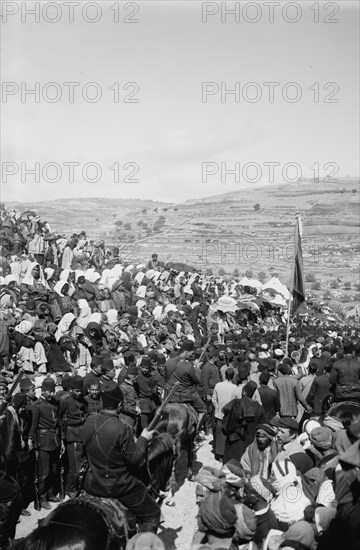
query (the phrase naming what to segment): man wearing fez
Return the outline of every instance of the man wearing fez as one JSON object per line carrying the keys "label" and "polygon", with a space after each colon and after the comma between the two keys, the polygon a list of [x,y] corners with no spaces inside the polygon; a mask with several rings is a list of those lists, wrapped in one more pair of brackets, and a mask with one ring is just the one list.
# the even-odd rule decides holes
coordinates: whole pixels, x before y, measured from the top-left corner
{"label": "man wearing fez", "polygon": [[148,426],[153,416],[156,406],[156,402],[158,398],[156,387],[156,382],[152,376],[151,371],[151,359],[146,354],[142,358],[139,371],[136,379],[135,388],[139,396],[139,405],[141,412],[141,427],[144,428]]}
{"label": "man wearing fez", "polygon": [[213,429],[215,425],[214,410],[214,406],[212,402],[212,398],[215,386],[220,380],[219,371],[215,363],[215,359],[218,355],[218,351],[214,348],[211,348],[206,356],[206,360],[207,359],[202,367],[201,372],[201,377],[203,382],[204,390],[204,399],[206,400],[207,416],[207,421],[208,425],[206,427],[209,429]]}
{"label": "man wearing fez", "polygon": [[41,397],[34,403],[32,423],[29,440],[32,440],[32,444],[36,454],[38,468],[39,488],[41,507],[45,509],[50,509],[49,501],[54,502],[59,502],[59,498],[55,494],[55,488],[57,484],[57,479],[59,460],[59,455],[65,451],[64,443],[61,438],[61,433],[59,413],[59,403],[54,399],[55,389],[55,383],[52,378],[48,377],[43,380],[41,388]]}
{"label": "man wearing fez", "polygon": [[65,490],[67,495],[71,498],[75,497],[78,487],[79,472],[83,463],[84,454],[82,440],[82,431],[87,411],[87,404],[83,396],[83,378],[77,375],[70,378],[70,387],[67,396],[60,401],[60,416],[62,424],[62,432],[65,443],[69,468],[66,478],[66,485]]}
{"label": "man wearing fez", "polygon": [[30,516],[30,512],[26,508],[33,499],[33,480],[35,463],[32,440],[28,440],[32,422],[33,407],[36,400],[34,383],[29,377],[23,376],[20,381],[19,385],[20,391],[13,396],[12,400],[12,404],[18,416],[21,440],[21,449],[18,453],[19,462],[18,481],[22,492],[24,503],[24,508],[21,515],[26,516]]}
{"label": "man wearing fez", "polygon": [[127,369],[124,381],[119,385],[123,395],[123,401],[121,404],[121,412],[119,417],[123,422],[131,427],[134,432],[138,419],[141,413],[141,410],[139,406],[139,398],[134,386],[138,375],[138,368],[132,363]]}
{"label": "man wearing fez", "polygon": [[116,498],[126,507],[136,515],[140,531],[156,533],[160,519],[160,507],[150,496],[145,485],[133,473],[145,463],[148,442],[152,439],[154,432],[144,429],[135,443],[131,427],[125,424],[118,417],[118,408],[123,398],[120,387],[113,381],[103,382],[101,393],[104,408],[96,415],[90,415],[85,422],[83,430],[83,441],[87,455],[89,466],[85,474],[83,486],[86,491],[94,496]]}

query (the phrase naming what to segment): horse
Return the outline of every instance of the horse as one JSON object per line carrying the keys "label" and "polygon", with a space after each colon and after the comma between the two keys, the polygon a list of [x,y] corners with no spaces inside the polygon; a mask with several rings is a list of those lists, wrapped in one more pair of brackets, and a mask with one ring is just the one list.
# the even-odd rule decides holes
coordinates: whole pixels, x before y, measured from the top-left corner
{"label": "horse", "polygon": [[[39,527],[24,539],[15,542],[14,550],[50,550],[55,546],[74,550],[80,547],[84,550],[124,550],[128,541],[136,532],[136,518],[131,512],[123,507],[117,498],[97,497],[82,491],[77,497],[63,502],[45,518],[39,522]],[[139,471],[139,478],[143,480],[152,496],[161,501],[163,491],[166,491],[168,482],[172,471],[174,456],[174,447],[172,439],[168,433],[157,433],[149,443],[147,465]]]}
{"label": "horse", "polygon": [[190,405],[181,403],[169,403],[165,408],[161,419],[156,428],[157,433],[168,433],[172,437],[174,444],[174,459],[173,468],[170,480],[170,490],[165,503],[169,506],[174,506],[174,494],[177,488],[176,479],[176,465],[180,457],[182,447],[187,453],[187,477],[191,482],[195,476],[193,470],[195,459],[195,446],[194,442],[196,433],[196,429],[197,415],[194,409]]}

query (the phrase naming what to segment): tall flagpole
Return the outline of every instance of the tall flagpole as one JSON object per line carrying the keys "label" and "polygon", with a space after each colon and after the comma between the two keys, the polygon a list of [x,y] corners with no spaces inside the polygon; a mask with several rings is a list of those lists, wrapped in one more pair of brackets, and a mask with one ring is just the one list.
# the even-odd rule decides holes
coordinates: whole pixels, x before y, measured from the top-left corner
{"label": "tall flagpole", "polygon": [[294,237],[294,260],[292,264],[291,274],[290,279],[289,293],[288,314],[287,321],[286,338],[286,342],[285,357],[288,357],[288,349],[290,330],[290,325],[291,309],[293,296],[294,286],[295,257],[298,237],[298,227],[297,218],[301,216],[298,212],[295,217],[296,223]]}
{"label": "tall flagpole", "polygon": [[293,287],[294,273],[294,269],[293,267],[291,272],[290,289],[289,297],[288,310],[287,321],[286,338],[286,342],[285,357],[288,357],[288,349],[290,330],[290,325],[291,309],[293,294]]}

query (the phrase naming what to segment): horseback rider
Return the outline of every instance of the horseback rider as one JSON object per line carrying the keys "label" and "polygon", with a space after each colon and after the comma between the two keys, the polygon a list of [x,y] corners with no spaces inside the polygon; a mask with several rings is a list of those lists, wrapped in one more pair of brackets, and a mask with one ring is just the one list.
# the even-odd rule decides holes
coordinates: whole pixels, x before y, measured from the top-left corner
{"label": "horseback rider", "polygon": [[170,400],[170,402],[181,403],[190,403],[198,414],[196,433],[198,435],[204,420],[207,409],[204,403],[201,399],[195,387],[200,383],[200,374],[197,373],[193,365],[194,353],[195,348],[193,340],[184,340],[180,354],[176,357],[168,360],[165,365],[165,379],[168,391],[174,386],[176,382],[179,382],[179,386]]}
{"label": "horseback rider", "polygon": [[151,497],[145,485],[135,474],[136,470],[145,464],[148,443],[152,438],[154,432],[144,428],[139,437],[135,443],[131,427],[125,424],[118,416],[118,407],[123,398],[120,387],[113,381],[103,382],[101,392],[104,408],[96,415],[89,415],[83,427],[83,441],[86,451],[89,466],[84,476],[83,487],[85,491],[91,495],[102,497],[115,498],[135,515],[139,524],[139,531],[150,531],[156,533],[160,519],[160,507]]}

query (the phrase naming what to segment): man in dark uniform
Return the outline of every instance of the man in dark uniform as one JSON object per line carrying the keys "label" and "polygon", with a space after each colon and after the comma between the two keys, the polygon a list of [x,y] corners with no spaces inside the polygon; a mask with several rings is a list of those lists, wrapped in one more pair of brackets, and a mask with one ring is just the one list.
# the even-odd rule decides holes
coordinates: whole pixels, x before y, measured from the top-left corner
{"label": "man in dark uniform", "polygon": [[61,438],[61,434],[59,414],[59,403],[54,399],[55,387],[55,381],[51,378],[45,378],[42,384],[42,396],[34,403],[32,423],[29,439],[33,440],[33,447],[35,451],[37,459],[39,484],[39,491],[41,506],[45,509],[50,509],[49,501],[54,502],[59,502],[59,498],[55,496],[54,491],[58,469],[60,451],[61,455],[65,450],[64,444]]}
{"label": "man in dark uniform", "polygon": [[125,379],[119,386],[123,395],[123,401],[121,404],[121,412],[119,417],[123,422],[131,427],[135,432],[137,422],[141,412],[139,405],[139,398],[134,386],[138,375],[138,368],[134,365],[130,365],[127,369],[127,371]]}
{"label": "man in dark uniform", "polygon": [[179,386],[169,402],[186,403],[190,403],[198,414],[198,418],[196,431],[198,434],[202,425],[206,412],[206,407],[195,388],[200,382],[199,374],[195,370],[192,361],[194,357],[194,342],[190,340],[184,340],[181,352],[178,357],[173,358],[167,361],[165,365],[165,380],[167,384],[167,388],[170,389],[174,386],[176,382],[179,382]]}
{"label": "man in dark uniform", "polygon": [[201,372],[201,378],[203,383],[204,393],[204,398],[206,406],[207,411],[207,415],[205,426],[206,430],[212,430],[215,424],[214,411],[214,406],[212,402],[212,397],[216,383],[220,382],[219,370],[214,361],[218,355],[218,351],[214,348],[209,350],[209,352],[207,355],[207,359],[202,367]]}
{"label": "man in dark uniform", "polygon": [[79,473],[83,463],[84,455],[82,440],[82,430],[87,410],[87,404],[82,394],[83,388],[83,378],[77,375],[70,378],[70,387],[67,397],[60,400],[60,416],[62,424],[62,432],[65,444],[69,468],[67,473],[65,490],[67,495],[71,498],[75,497],[78,487]]}
{"label": "man in dark uniform", "polygon": [[150,531],[156,533],[160,519],[160,507],[150,496],[145,485],[135,476],[136,469],[145,464],[146,458],[147,445],[153,436],[153,431],[149,431],[145,428],[135,443],[131,428],[123,423],[117,415],[117,409],[122,400],[122,392],[118,385],[111,381],[103,384],[102,389],[102,397],[104,408],[99,414],[88,416],[83,429],[83,442],[86,450],[89,466],[84,478],[83,488],[90,494],[102,497],[116,498],[132,512],[136,515],[140,531]]}
{"label": "man in dark uniform", "polygon": [[158,398],[156,387],[156,382],[151,373],[151,358],[144,355],[141,361],[140,368],[135,385],[139,398],[139,405],[141,412],[141,428],[144,428],[148,426],[153,416],[156,406],[156,398]]}
{"label": "man in dark uniform", "polygon": [[110,357],[108,357],[103,359],[101,367],[101,373],[102,373],[99,379],[100,389],[102,389],[103,382],[104,383],[106,383],[113,380],[115,375],[115,367],[113,361]]}
{"label": "man in dark uniform", "polygon": [[22,494],[24,502],[24,508],[21,515],[26,516],[32,515],[26,508],[33,500],[34,484],[34,476],[35,458],[31,440],[29,440],[29,435],[32,422],[33,407],[36,400],[34,383],[29,377],[23,376],[19,382],[20,391],[12,397],[12,402],[13,406],[18,416],[21,440],[21,448],[18,453],[19,462],[18,481]]}

